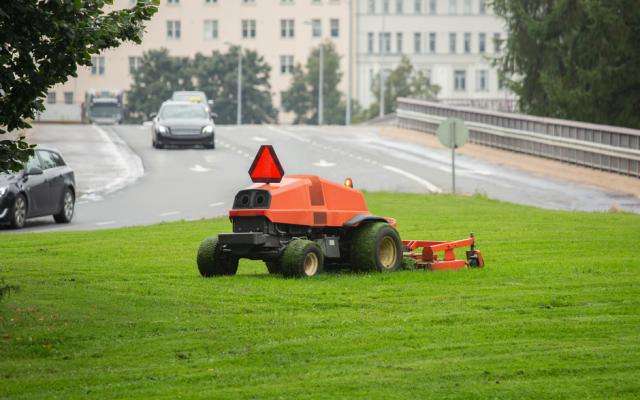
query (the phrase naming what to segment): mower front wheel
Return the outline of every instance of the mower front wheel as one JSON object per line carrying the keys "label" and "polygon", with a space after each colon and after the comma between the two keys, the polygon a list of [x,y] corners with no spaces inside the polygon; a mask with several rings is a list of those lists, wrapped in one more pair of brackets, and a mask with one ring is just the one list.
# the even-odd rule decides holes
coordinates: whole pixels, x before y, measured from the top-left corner
{"label": "mower front wheel", "polygon": [[321,248],[313,241],[301,239],[294,239],[288,244],[283,253],[280,262],[281,271],[284,276],[289,277],[308,277],[315,276],[321,273],[323,269],[324,257]]}
{"label": "mower front wheel", "polygon": [[376,222],[359,226],[353,234],[351,245],[351,266],[355,270],[389,272],[397,270],[401,266],[403,257],[402,244],[397,230],[385,222]]}
{"label": "mower front wheel", "polygon": [[235,275],[237,271],[239,258],[224,254],[223,255],[222,248],[218,241],[218,236],[210,237],[203,240],[198,250],[197,259],[197,263],[200,274],[205,277],[228,275]]}

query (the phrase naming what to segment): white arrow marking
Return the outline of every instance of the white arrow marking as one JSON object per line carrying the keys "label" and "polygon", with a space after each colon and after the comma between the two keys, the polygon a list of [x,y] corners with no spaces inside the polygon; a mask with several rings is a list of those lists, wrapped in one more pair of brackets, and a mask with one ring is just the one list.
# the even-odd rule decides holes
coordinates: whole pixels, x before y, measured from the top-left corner
{"label": "white arrow marking", "polygon": [[395,167],[387,165],[384,165],[383,168],[396,173],[404,176],[426,187],[430,192],[435,193],[442,193],[442,190],[438,187],[424,179],[411,173]]}
{"label": "white arrow marking", "polygon": [[212,203],[208,206],[212,207],[216,207],[220,206],[224,204],[224,202],[215,202],[217,203]]}
{"label": "white arrow marking", "polygon": [[200,166],[202,165],[197,164],[189,169],[194,172],[206,172],[210,171],[210,169]]}
{"label": "white arrow marking", "polygon": [[99,222],[95,224],[98,226],[103,226],[108,225],[115,224],[116,221],[115,221],[111,220],[113,221],[109,221]]}
{"label": "white arrow marking", "polygon": [[336,165],[335,163],[327,162],[326,160],[322,159],[321,160],[313,164],[314,166],[323,167],[331,167]]}
{"label": "white arrow marking", "polygon": [[253,140],[259,142],[266,142],[267,140],[267,138],[265,138],[257,136],[253,136],[252,139]]}
{"label": "white arrow marking", "polygon": [[168,211],[170,212],[165,212],[160,214],[161,217],[166,217],[168,216],[180,214],[180,211]]}

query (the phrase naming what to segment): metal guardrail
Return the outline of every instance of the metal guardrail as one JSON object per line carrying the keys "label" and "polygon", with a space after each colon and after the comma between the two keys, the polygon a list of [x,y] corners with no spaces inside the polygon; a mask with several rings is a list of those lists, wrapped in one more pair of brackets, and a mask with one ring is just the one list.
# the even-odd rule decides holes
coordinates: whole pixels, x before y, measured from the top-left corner
{"label": "metal guardrail", "polygon": [[440,103],[399,97],[397,111],[398,123],[400,127],[422,131],[434,134],[439,124],[448,117],[456,117],[464,120],[470,131],[470,141],[479,144],[524,153],[632,176],[640,177],[640,130],[547,118],[444,105]]}

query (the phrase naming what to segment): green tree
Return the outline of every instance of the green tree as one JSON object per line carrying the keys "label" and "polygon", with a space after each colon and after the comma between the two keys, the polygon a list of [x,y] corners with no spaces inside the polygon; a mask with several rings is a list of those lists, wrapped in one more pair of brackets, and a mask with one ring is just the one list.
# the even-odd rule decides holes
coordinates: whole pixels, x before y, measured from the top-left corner
{"label": "green tree", "polygon": [[169,56],[168,50],[163,48],[158,50],[151,50],[143,54],[141,66],[133,74],[133,83],[127,94],[127,105],[130,113],[139,115],[148,120],[150,113],[156,113],[163,101],[171,98],[173,92],[179,90],[194,90],[190,59],[182,57],[173,57]]}
{"label": "green tree", "polygon": [[[410,97],[428,100],[434,100],[441,88],[437,85],[432,85],[429,81],[429,79],[423,71],[414,69],[408,57],[403,56],[398,66],[386,75],[384,91],[384,114],[395,112],[397,105],[397,97]],[[376,100],[370,106],[366,111],[367,118],[373,118],[379,115],[380,83],[380,74],[378,73],[373,79],[371,85],[371,92]]]}
{"label": "green tree", "polygon": [[636,0],[493,0],[493,7],[497,15],[505,19],[508,33],[502,55],[496,60],[502,76],[507,77],[508,86],[518,95],[521,111],[531,114],[640,128],[640,27],[640,9]]}
{"label": "green tree", "polygon": [[[43,100],[48,89],[56,84],[65,82],[69,76],[76,76],[77,65],[90,66],[91,56],[105,49],[119,46],[124,41],[140,42],[145,22],[149,20],[157,10],[159,0],[138,0],[133,8],[109,11],[102,10],[113,4],[113,0],[72,1],[68,0],[22,0],[18,1],[3,1],[0,5],[0,76],[0,134],[30,127],[27,121],[34,118],[36,112],[44,109]],[[0,171],[17,171],[33,152],[33,147],[26,142],[22,136],[15,140],[9,139],[0,141]]]}
{"label": "green tree", "polygon": [[[293,112],[295,116],[294,123],[317,124],[318,120],[319,69],[319,58],[320,46],[314,48],[308,58],[304,69],[299,64],[295,67],[290,88],[282,94],[282,104],[284,109],[289,112]],[[345,117],[346,104],[343,94],[337,89],[344,73],[340,72],[340,58],[332,42],[326,42],[320,45],[323,46],[323,114],[324,122],[328,124],[345,124]]]}
{"label": "green tree", "polygon": [[[215,50],[209,57],[197,53],[193,62],[193,75],[197,88],[203,91],[214,100],[214,110],[218,115],[216,121],[223,124],[235,123],[237,119],[237,99],[238,58],[242,49],[238,46],[232,46],[226,54]],[[242,53],[242,123],[268,123],[276,121],[278,113],[273,105],[271,87],[269,83],[271,68],[257,52],[244,49]]]}

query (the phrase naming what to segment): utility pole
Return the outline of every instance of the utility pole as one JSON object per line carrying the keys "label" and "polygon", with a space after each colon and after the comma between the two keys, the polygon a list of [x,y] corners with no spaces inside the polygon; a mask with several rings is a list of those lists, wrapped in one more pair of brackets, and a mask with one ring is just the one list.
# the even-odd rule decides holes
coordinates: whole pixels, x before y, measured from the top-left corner
{"label": "utility pole", "polygon": [[383,117],[385,114],[385,81],[384,72],[383,57],[386,52],[387,38],[385,30],[385,17],[387,10],[384,9],[384,3],[383,1],[382,18],[382,29],[380,37],[380,53],[379,84],[380,84],[379,91],[379,117]]}
{"label": "utility pole", "polygon": [[348,64],[347,83],[347,99],[345,121],[346,126],[351,124],[351,112],[352,92],[351,94],[352,86],[352,21],[352,1],[348,0],[348,9],[349,7],[348,16],[348,55],[347,60]]}
{"label": "utility pole", "polygon": [[237,91],[237,97],[238,101],[237,108],[237,125],[242,125],[242,57],[242,47],[239,47],[238,64],[238,68]]}
{"label": "utility pole", "polygon": [[321,42],[319,53],[319,83],[318,106],[318,125],[323,125],[323,94],[324,72],[324,42]]}

